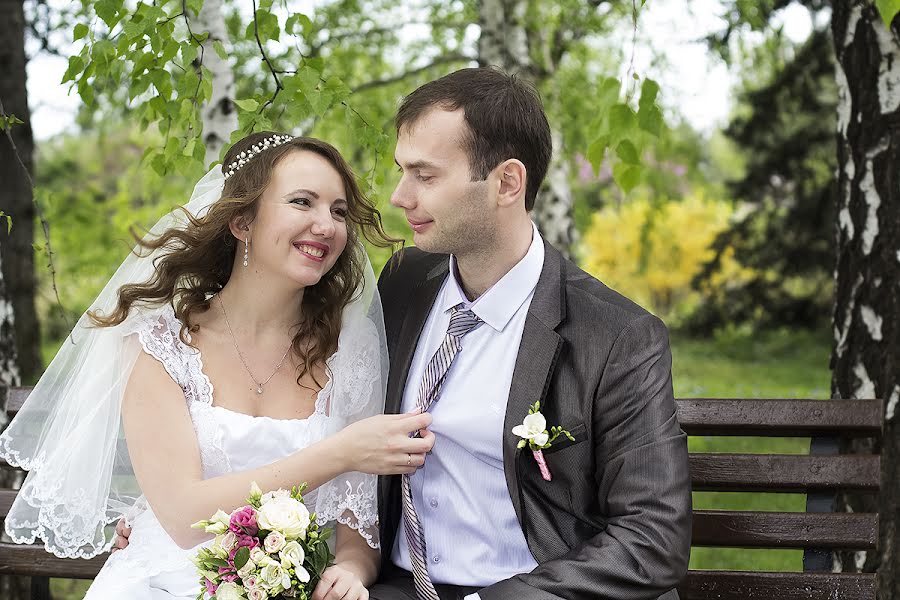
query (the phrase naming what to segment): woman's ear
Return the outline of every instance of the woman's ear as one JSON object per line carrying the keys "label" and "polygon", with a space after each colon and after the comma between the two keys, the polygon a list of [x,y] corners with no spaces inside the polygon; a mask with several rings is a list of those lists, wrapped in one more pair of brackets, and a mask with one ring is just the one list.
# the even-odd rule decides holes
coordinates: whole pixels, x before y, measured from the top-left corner
{"label": "woman's ear", "polygon": [[526,190],[526,169],[523,163],[516,159],[510,159],[497,166],[500,186],[499,184],[498,204],[503,207],[513,206],[519,203],[524,203],[524,198]]}
{"label": "woman's ear", "polygon": [[245,241],[250,234],[250,219],[245,215],[241,214],[233,216],[229,223],[229,228],[233,236],[240,241]]}

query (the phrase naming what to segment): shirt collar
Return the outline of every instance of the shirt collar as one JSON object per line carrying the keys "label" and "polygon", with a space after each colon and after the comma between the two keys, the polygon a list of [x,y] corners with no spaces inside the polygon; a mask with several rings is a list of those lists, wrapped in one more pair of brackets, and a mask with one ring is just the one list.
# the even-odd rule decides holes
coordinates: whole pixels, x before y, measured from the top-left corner
{"label": "shirt collar", "polygon": [[463,304],[464,308],[471,310],[489,326],[498,331],[502,331],[525,301],[529,298],[536,286],[543,268],[544,254],[543,240],[536,226],[532,223],[533,234],[532,241],[525,256],[488,290],[473,302],[467,299],[457,278],[456,260],[454,256],[450,255],[450,276],[448,284],[444,288],[443,297],[440,306],[445,313],[458,304]]}

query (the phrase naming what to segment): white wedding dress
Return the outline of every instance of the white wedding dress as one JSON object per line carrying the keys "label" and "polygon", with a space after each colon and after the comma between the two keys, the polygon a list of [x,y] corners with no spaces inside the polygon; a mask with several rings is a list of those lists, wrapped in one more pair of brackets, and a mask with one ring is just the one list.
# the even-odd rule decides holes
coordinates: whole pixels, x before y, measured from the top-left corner
{"label": "white wedding dress", "polygon": [[[322,439],[363,415],[354,414],[354,390],[369,387],[360,382],[358,389],[353,384],[352,371],[360,360],[372,360],[361,354],[378,351],[376,338],[371,345],[358,340],[349,345],[342,338],[340,348],[327,362],[331,372],[341,376],[330,379],[317,396],[314,413],[306,419],[283,420],[250,416],[213,405],[213,385],[204,373],[200,352],[180,341],[180,324],[171,307],[167,306],[153,316],[139,321],[134,328],[143,350],[161,362],[169,374],[183,389],[198,440],[204,478],[256,468],[275,461]],[[197,550],[180,549],[163,529],[146,502],[139,502],[129,516],[132,526],[128,547],[111,555],[85,596],[89,600],[148,600],[195,599],[200,592],[199,577],[189,557]],[[358,531],[373,548],[378,548],[376,494],[376,477],[349,472],[304,495],[308,508],[316,513],[320,525],[346,524]],[[335,390],[335,379],[344,382],[341,389]],[[341,354],[348,347],[353,355]]]}

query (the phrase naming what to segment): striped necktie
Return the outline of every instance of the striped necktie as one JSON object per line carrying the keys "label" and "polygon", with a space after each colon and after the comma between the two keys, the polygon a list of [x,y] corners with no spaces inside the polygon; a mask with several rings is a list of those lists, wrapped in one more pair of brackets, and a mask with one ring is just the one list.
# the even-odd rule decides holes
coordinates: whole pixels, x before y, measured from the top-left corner
{"label": "striped necktie", "polygon": [[[418,391],[417,406],[422,412],[428,411],[439,396],[441,389],[455,357],[460,352],[462,339],[466,334],[480,326],[484,322],[471,311],[462,309],[462,304],[453,307],[447,332],[440,346],[427,365]],[[409,475],[405,473],[402,477],[402,492],[404,523],[415,587],[419,600],[440,600],[427,572],[427,557],[424,530],[416,512],[412,498]]]}

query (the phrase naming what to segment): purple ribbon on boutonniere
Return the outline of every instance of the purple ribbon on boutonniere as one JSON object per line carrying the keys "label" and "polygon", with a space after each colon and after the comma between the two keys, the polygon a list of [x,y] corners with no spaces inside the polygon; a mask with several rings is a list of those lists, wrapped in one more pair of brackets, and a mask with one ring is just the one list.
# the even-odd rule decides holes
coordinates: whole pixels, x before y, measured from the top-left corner
{"label": "purple ribbon on boutonniere", "polygon": [[545,418],[540,411],[540,401],[531,406],[527,415],[524,419],[522,424],[513,427],[512,434],[522,438],[518,443],[517,448],[523,448],[527,445],[531,451],[538,465],[542,478],[546,481],[551,481],[552,477],[543,454],[543,449],[549,448],[560,435],[566,436],[569,440],[574,441],[574,437],[566,430],[559,426],[553,426],[547,431]]}

